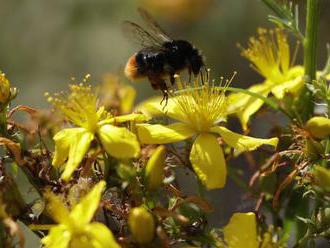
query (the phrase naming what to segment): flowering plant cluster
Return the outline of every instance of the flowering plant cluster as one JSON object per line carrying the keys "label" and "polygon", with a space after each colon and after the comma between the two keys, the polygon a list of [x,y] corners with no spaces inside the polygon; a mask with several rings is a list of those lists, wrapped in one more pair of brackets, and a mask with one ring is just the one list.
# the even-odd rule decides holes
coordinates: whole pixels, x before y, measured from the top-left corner
{"label": "flowering plant cluster", "polygon": [[[154,97],[135,105],[136,91],[118,76],[110,74],[105,76],[102,83],[92,86],[89,74],[80,83],[73,80],[66,92],[52,94],[46,93],[46,99],[54,107],[48,110],[35,109],[25,105],[13,106],[12,101],[18,93],[4,73],[0,73],[0,144],[2,151],[0,162],[0,247],[24,247],[25,240],[22,226],[27,227],[39,237],[41,246],[50,248],[85,247],[103,248],[132,247],[205,247],[254,248],[289,247],[312,247],[318,242],[330,241],[330,171],[329,164],[330,142],[330,89],[328,83],[330,79],[330,59],[323,71],[316,71],[316,34],[318,0],[307,0],[306,34],[300,31],[295,12],[289,5],[282,5],[272,0],[263,0],[277,15],[269,17],[278,26],[273,30],[259,29],[256,36],[249,40],[247,46],[239,45],[243,56],[249,60],[252,66],[264,79],[262,83],[256,83],[247,89],[235,88],[235,74],[230,80],[210,81],[210,70],[206,78],[201,75],[187,81],[175,75],[175,85],[168,90],[169,100],[162,104],[162,97]],[[255,205],[251,210],[235,212],[224,226],[212,226],[208,224],[208,216],[213,212],[221,212],[221,209],[214,209],[206,199],[205,192],[226,187],[229,178],[246,192],[246,197]],[[265,112],[275,115],[281,114],[287,119],[275,125],[268,123],[268,137],[256,137],[249,133],[255,118],[263,119]],[[296,51],[290,49],[289,34],[303,42],[304,62],[301,66],[295,63]],[[179,174],[180,169],[190,173],[199,190],[193,194],[187,194],[180,183],[187,177]],[[31,200],[24,196],[21,179],[28,180],[28,185],[37,197]],[[15,112],[25,112],[30,116],[24,124],[14,118]],[[238,157],[246,158],[247,165],[242,169],[234,165]],[[232,124],[235,119],[239,120],[242,131],[236,131]],[[316,108],[316,102],[326,106],[325,110]]]}

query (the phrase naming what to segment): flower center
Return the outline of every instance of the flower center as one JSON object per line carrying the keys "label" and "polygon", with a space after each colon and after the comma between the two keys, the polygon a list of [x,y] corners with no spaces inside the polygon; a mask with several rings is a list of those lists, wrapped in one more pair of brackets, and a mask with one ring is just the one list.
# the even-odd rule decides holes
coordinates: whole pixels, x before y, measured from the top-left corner
{"label": "flower center", "polygon": [[[182,114],[188,125],[189,125],[198,132],[207,132],[215,124],[226,119],[227,101],[225,95],[225,87],[221,87],[222,81],[219,86],[215,86],[214,83],[204,82],[204,85],[200,80],[196,79],[194,80],[193,85],[189,85],[182,82],[178,76],[176,84],[178,89],[172,96],[175,103],[179,108]],[[227,86],[231,82],[226,81]]]}
{"label": "flower center", "polygon": [[274,83],[281,83],[287,79],[287,73],[290,67],[290,49],[287,37],[281,29],[270,30],[260,29],[258,31],[258,37],[254,37],[250,38],[247,50],[243,48],[241,54],[252,62],[252,67],[259,73],[265,77],[265,78]]}
{"label": "flower center", "polygon": [[97,124],[101,116],[103,111],[98,111],[97,106],[97,98],[92,90],[91,86],[81,84],[77,85],[70,85],[70,93],[67,95],[63,93],[59,94],[55,94],[54,97],[48,97],[48,101],[51,103],[64,114],[69,121],[78,126],[85,128],[91,132],[95,132],[97,128]]}

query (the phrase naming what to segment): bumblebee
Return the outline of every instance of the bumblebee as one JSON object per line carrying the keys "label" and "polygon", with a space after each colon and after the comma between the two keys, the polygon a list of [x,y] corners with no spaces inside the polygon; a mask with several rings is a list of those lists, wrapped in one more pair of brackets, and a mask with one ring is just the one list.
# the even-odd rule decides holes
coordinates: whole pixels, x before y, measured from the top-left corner
{"label": "bumblebee", "polygon": [[137,24],[126,20],[123,24],[123,28],[124,34],[129,35],[142,46],[141,50],[131,56],[128,60],[124,71],[127,78],[134,80],[147,78],[151,84],[153,89],[162,91],[165,101],[168,97],[168,87],[165,81],[168,77],[172,86],[173,86],[175,82],[174,75],[187,68],[189,75],[189,79],[193,73],[196,77],[204,66],[204,60],[200,51],[189,42],[185,40],[176,40],[169,37],[147,11],[140,8],[138,10],[141,16],[149,27],[150,31],[147,31]]}

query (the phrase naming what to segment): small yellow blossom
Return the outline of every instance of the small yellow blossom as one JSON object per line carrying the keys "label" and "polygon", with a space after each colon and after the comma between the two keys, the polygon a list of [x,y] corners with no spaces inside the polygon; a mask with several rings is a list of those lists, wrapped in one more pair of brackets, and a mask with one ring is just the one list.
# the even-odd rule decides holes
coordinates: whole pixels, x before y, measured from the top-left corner
{"label": "small yellow blossom", "polygon": [[177,83],[179,91],[169,99],[165,110],[157,101],[146,102],[142,108],[145,112],[147,110],[154,115],[161,113],[168,116],[177,121],[171,125],[149,124],[137,124],[138,135],[141,142],[147,144],[164,144],[178,142],[195,136],[195,138],[190,155],[190,161],[194,170],[201,181],[208,189],[223,188],[226,181],[226,164],[223,151],[216,138],[220,136],[225,143],[241,152],[244,151],[251,151],[264,144],[276,146],[278,142],[278,138],[264,139],[254,138],[238,134],[231,131],[220,124],[226,121],[227,111],[227,100],[224,89],[210,84],[206,81],[202,86],[201,82],[196,79],[193,88],[183,83],[178,78]]}
{"label": "small yellow blossom", "polygon": [[[247,49],[242,49],[242,55],[252,62],[252,67],[266,79],[263,83],[254,85],[247,90],[254,92],[266,97],[271,93],[278,99],[282,99],[286,93],[297,94],[300,90],[304,83],[303,79],[304,71],[302,66],[292,66],[293,63],[290,59],[290,49],[287,37],[283,30],[279,29],[272,30],[258,29],[258,38],[251,37]],[[234,93],[229,98],[229,112],[235,112],[239,118],[244,129],[247,129],[247,124],[251,115],[252,115],[260,109],[263,104],[263,100],[241,93]]]}
{"label": "small yellow blossom", "polygon": [[48,193],[46,197],[49,201],[47,209],[51,217],[59,224],[52,227],[46,237],[44,237],[41,241],[43,245],[48,248],[77,248],[75,247],[84,248],[120,248],[110,230],[104,225],[102,223],[92,222],[91,221],[99,205],[102,192],[105,186],[105,182],[101,181],[84,197],[83,197],[79,203],[72,208],[71,212],[66,208],[60,198],[52,193]]}
{"label": "small yellow blossom", "polygon": [[154,220],[152,214],[147,211],[143,206],[142,206],[131,209],[129,214],[128,223],[130,230],[134,238],[137,242],[141,244],[145,244],[151,242],[154,236],[155,229],[155,225]]}
{"label": "small yellow blossom", "polygon": [[147,186],[149,190],[154,190],[158,188],[162,183],[164,178],[164,170],[166,154],[166,150],[165,146],[158,146],[152,154],[147,164],[145,171],[145,175],[147,183]]}
{"label": "small yellow blossom", "polygon": [[5,77],[5,74],[0,71],[0,104],[4,104],[4,103],[8,102],[9,99],[11,94],[10,88],[10,84],[9,80]]}
{"label": "small yellow blossom", "polygon": [[313,117],[309,120],[307,121],[306,125],[306,129],[310,132],[313,137],[321,139],[330,136],[330,119],[329,119],[325,117],[317,116],[318,117]]}
{"label": "small yellow blossom", "polygon": [[130,158],[138,156],[141,149],[134,133],[130,132],[127,128],[114,126],[114,124],[129,121],[139,121],[144,120],[144,115],[133,114],[115,117],[106,112],[103,107],[97,108],[97,97],[93,92],[91,86],[82,85],[70,85],[71,92],[68,96],[60,95],[55,95],[55,97],[48,97],[48,101],[61,111],[71,123],[77,126],[73,128],[67,128],[60,131],[53,138],[55,142],[55,151],[53,161],[53,165],[57,167],[61,166],[67,161],[61,177],[65,180],[69,179],[73,172],[79,165],[89,148],[91,142],[97,137],[100,141],[102,146],[108,154],[117,158]]}

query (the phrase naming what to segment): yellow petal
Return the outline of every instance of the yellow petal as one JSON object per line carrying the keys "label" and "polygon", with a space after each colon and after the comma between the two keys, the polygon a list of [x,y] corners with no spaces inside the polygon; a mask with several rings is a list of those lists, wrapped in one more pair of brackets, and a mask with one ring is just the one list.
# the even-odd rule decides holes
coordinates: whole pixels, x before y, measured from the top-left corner
{"label": "yellow petal", "polygon": [[160,116],[165,114],[161,106],[160,105],[161,100],[162,102],[162,97],[160,97],[156,96],[158,97],[153,97],[146,100],[137,105],[135,109],[137,111],[139,111],[146,115],[146,116],[151,117]]}
{"label": "yellow petal", "polygon": [[140,150],[140,146],[134,133],[130,132],[127,128],[122,127],[118,127],[111,125],[104,125],[99,128],[98,134],[103,146],[107,153],[114,157],[119,158],[127,158],[138,157]]}
{"label": "yellow petal", "polygon": [[[229,113],[236,113],[240,120],[243,129],[247,129],[247,124],[251,116],[255,113],[260,109],[264,102],[260,99],[243,93],[233,93],[235,94],[231,94],[228,98],[229,103],[228,105],[228,109]],[[271,88],[271,86],[265,83],[261,83],[263,84],[258,84],[248,88],[249,91],[257,93],[265,97],[267,97],[270,92]]]}
{"label": "yellow petal", "polygon": [[231,218],[228,224],[224,228],[223,233],[224,231],[224,238],[229,248],[258,248],[256,219],[255,214],[250,212],[251,213],[235,213]]}
{"label": "yellow petal", "polygon": [[145,171],[146,180],[147,182],[147,186],[149,190],[154,190],[158,188],[162,183],[164,178],[164,170],[166,154],[166,150],[165,146],[160,146],[156,148],[156,149],[152,154],[149,160],[148,161]]}
{"label": "yellow petal", "polygon": [[141,124],[137,125],[138,136],[141,142],[145,144],[164,144],[178,142],[186,139],[194,135],[194,131],[188,125],[181,123],[176,123],[165,126],[158,124],[153,125],[151,124]]}
{"label": "yellow petal", "polygon": [[133,106],[136,95],[136,93],[135,89],[131,86],[127,85],[123,85],[119,90],[120,102],[120,108],[122,113],[127,113],[131,111]]}
{"label": "yellow petal", "polygon": [[71,238],[71,234],[69,230],[63,225],[59,225],[54,227],[52,227],[47,236],[41,239],[41,243],[47,248],[67,248],[69,247],[69,243]]}
{"label": "yellow petal", "polygon": [[164,115],[166,115],[174,119],[179,121],[183,121],[185,120],[185,116],[182,112],[174,97],[169,98],[167,103],[165,107],[164,104],[161,104],[162,100],[162,97],[154,97],[145,101],[138,105],[136,109],[141,112],[150,117],[154,117]]}
{"label": "yellow petal", "polygon": [[226,164],[223,153],[222,149],[216,139],[215,135],[206,133],[204,134],[200,134],[196,139],[192,147],[190,155],[190,160],[192,164],[194,170],[201,181],[208,189],[212,189],[221,188],[225,186],[226,180]]}
{"label": "yellow petal", "polygon": [[301,76],[291,80],[287,81],[275,86],[272,88],[272,92],[277,99],[283,99],[286,93],[291,93],[295,95],[299,92],[303,85],[303,77]]}
{"label": "yellow petal", "polygon": [[104,120],[99,122],[98,125],[101,126],[107,124],[113,124],[126,122],[130,122],[130,121],[138,123],[146,122],[146,121],[150,119],[145,115],[144,114],[140,114],[132,113],[134,114],[130,114],[118,116],[110,118],[108,118]]}
{"label": "yellow petal", "polygon": [[304,73],[304,69],[300,66],[297,66],[290,69],[287,76],[286,77],[290,80],[287,80],[283,82],[275,84],[272,88],[272,92],[276,98],[281,99],[285,96],[286,93],[290,93],[294,95],[295,95],[299,92],[302,87],[304,83],[303,77]]}
{"label": "yellow petal", "polygon": [[219,134],[224,140],[228,145],[238,150],[239,151],[249,151],[254,150],[260,146],[265,144],[268,145],[274,146],[276,148],[278,142],[278,138],[274,138],[266,139],[256,138],[243,135],[233,132],[224,127],[218,126],[214,126],[216,127],[211,128],[211,131]]}
{"label": "yellow petal", "polygon": [[55,142],[55,148],[54,157],[52,163],[55,166],[61,166],[65,162],[68,157],[69,152],[70,148],[71,142],[74,136],[76,136],[78,132],[80,132],[79,128],[67,128],[69,129],[64,129],[58,132],[53,138]]}
{"label": "yellow petal", "polygon": [[104,225],[103,224],[94,222],[95,223],[88,224],[86,227],[85,231],[89,233],[89,235],[91,238],[91,243],[89,247],[98,248],[120,248],[119,244],[116,241],[111,231]]}
{"label": "yellow petal", "polygon": [[58,223],[69,225],[71,224],[71,220],[69,215],[69,211],[63,203],[62,199],[60,197],[49,191],[45,191],[47,192],[44,194],[46,201],[47,199],[46,205],[46,209],[48,214]]}
{"label": "yellow petal", "polygon": [[99,205],[101,197],[101,195],[105,187],[105,183],[104,181],[100,181],[99,183],[95,185],[91,191],[85,196],[83,197],[77,205],[75,205],[70,214],[70,217],[74,220],[76,224],[79,223],[79,225],[84,225],[90,222],[94,215]]}
{"label": "yellow petal", "polygon": [[[236,112],[244,110],[246,107],[251,101],[251,100],[255,100],[258,99],[254,97],[247,94],[241,93],[233,93],[228,96],[228,107],[227,109],[229,113],[236,113]],[[250,87],[246,90],[265,96],[269,93],[270,89],[270,85],[266,83],[260,83],[262,84],[257,84]]]}
{"label": "yellow petal", "polygon": [[61,176],[62,180],[69,180],[71,176],[74,171],[79,165],[89,148],[91,142],[94,138],[94,134],[90,132],[83,128],[76,128],[80,130],[76,134],[71,137],[70,144],[70,148],[68,156],[68,161],[65,166],[65,168]]}

